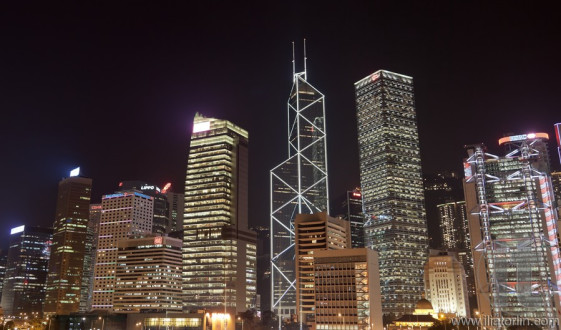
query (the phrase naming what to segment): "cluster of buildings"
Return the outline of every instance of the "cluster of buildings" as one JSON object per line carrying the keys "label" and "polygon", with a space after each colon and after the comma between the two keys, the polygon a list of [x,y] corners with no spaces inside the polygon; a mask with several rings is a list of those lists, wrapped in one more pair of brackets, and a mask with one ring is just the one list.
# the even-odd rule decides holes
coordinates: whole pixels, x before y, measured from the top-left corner
{"label": "cluster of buildings", "polygon": [[[464,179],[452,173],[423,180],[412,78],[401,74],[380,70],[355,83],[361,187],[348,191],[330,207],[324,95],[310,84],[305,71],[293,73],[293,83],[288,102],[288,158],[270,171],[269,273],[270,296],[266,304],[276,314],[279,328],[290,322],[309,329],[378,329],[408,326],[430,327],[439,318],[484,315],[492,317],[557,318],[561,310],[558,288],[561,284],[561,261],[559,257],[558,202],[561,197],[561,173],[551,173],[545,132],[504,137],[498,143],[505,151],[505,156],[491,155],[483,144],[467,146]],[[7,258],[0,268],[1,304],[5,319],[16,320],[38,318],[47,319],[49,329],[161,329],[233,329],[244,325],[237,317],[247,310],[259,310],[261,304],[257,289],[258,235],[248,227],[249,132],[229,121],[195,115],[183,194],[172,192],[168,183],[163,188],[141,181],[122,181],[114,193],[104,194],[100,204],[91,203],[92,179],[81,176],[78,168],[59,183],[55,220],[52,229],[23,225],[12,229]],[[427,216],[440,224],[439,250],[429,250]],[[425,197],[435,208],[425,209]]]}

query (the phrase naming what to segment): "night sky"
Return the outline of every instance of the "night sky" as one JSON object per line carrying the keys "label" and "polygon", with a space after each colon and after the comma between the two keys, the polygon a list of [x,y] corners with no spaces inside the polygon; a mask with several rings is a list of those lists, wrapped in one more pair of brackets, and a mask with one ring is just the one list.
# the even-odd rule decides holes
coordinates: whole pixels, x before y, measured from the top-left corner
{"label": "night sky", "polygon": [[113,192],[120,180],[139,179],[161,185],[171,180],[176,191],[182,192],[192,120],[195,112],[230,120],[250,131],[250,224],[269,224],[269,170],[287,157],[286,104],[292,80],[291,42],[296,41],[297,67],[302,68],[302,39],[307,38],[308,80],[326,96],[326,113],[330,193],[333,198],[359,184],[354,82],[381,68],[413,76],[424,173],[447,169],[460,170],[465,144],[484,142],[493,150],[502,134],[541,131],[553,134],[553,123],[561,121],[561,22],[556,11],[546,3],[510,1],[474,4],[468,1],[393,1],[338,2],[335,6],[324,2],[292,1],[229,3],[221,1],[125,1],[54,4],[46,2],[13,1],[0,7],[0,172],[2,185],[0,203],[0,247],[6,248],[9,228],[22,224],[53,225],[58,182],[74,167],[81,166],[83,175],[93,178],[93,202],[99,201],[102,194]]}

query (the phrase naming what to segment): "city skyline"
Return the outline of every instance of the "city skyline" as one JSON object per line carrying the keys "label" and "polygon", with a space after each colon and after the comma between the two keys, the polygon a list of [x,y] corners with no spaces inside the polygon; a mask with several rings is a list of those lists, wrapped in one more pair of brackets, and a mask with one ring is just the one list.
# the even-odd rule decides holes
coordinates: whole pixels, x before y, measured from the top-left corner
{"label": "city skyline", "polygon": [[[296,41],[296,54],[302,54],[301,39],[307,37],[310,72],[316,85],[327,97],[328,164],[331,171],[344,174],[331,179],[329,190],[336,196],[358,185],[358,164],[352,83],[367,74],[381,68],[414,76],[423,171],[457,168],[464,155],[463,145],[499,137],[507,132],[522,133],[541,130],[553,136],[553,123],[558,122],[556,100],[559,90],[555,77],[561,75],[561,65],[554,60],[561,54],[557,25],[547,8],[491,5],[486,7],[419,5],[398,9],[391,5],[361,3],[337,24],[332,23],[338,9],[327,5],[321,13],[311,15],[314,6],[289,3],[277,8],[222,8],[212,16],[193,17],[208,10],[204,5],[194,8],[166,6],[157,9],[118,5],[106,12],[101,4],[90,11],[81,6],[54,13],[56,8],[48,7],[44,10],[12,7],[5,11],[22,14],[8,16],[2,23],[15,32],[7,38],[2,63],[10,63],[0,83],[6,94],[0,107],[9,110],[1,136],[7,142],[2,151],[8,160],[1,165],[3,173],[11,173],[4,183],[17,191],[3,194],[1,236],[6,243],[10,228],[23,224],[49,226],[54,220],[57,182],[72,168],[82,165],[84,174],[94,180],[92,202],[98,202],[102,194],[110,193],[119,181],[138,178],[161,184],[170,182],[180,190],[192,117],[196,111],[233,121],[248,129],[255,141],[252,147],[262,157],[251,157],[250,196],[250,225],[267,224],[267,190],[260,184],[268,178],[268,170],[284,158],[277,151],[284,147],[285,105],[290,78],[291,41]],[[143,152],[121,150],[128,138],[135,136],[149,142]],[[22,178],[37,183],[34,190],[18,190]],[[43,196],[32,209],[22,204],[35,195]],[[519,121],[527,110],[539,113],[538,119]],[[187,24],[181,14],[192,8],[193,21]],[[395,20],[395,15],[379,16],[378,12],[399,13],[401,20]],[[72,125],[76,120],[87,122],[82,130]],[[102,140],[123,141],[107,147]],[[106,166],[106,154],[117,166]],[[439,17],[423,21],[423,13]],[[241,15],[242,25],[232,13]],[[72,20],[72,13],[84,20]],[[499,11],[502,20],[494,20]],[[267,84],[257,83],[266,77]],[[97,22],[97,16],[107,19]]]}

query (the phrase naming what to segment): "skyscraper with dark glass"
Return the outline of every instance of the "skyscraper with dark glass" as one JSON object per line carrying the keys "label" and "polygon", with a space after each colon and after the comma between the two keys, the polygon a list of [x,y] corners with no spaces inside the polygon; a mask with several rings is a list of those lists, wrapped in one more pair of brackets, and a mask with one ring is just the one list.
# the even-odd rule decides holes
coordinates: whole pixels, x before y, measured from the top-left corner
{"label": "skyscraper with dark glass", "polygon": [[24,316],[24,314],[31,318],[34,314],[41,316],[45,299],[45,287],[47,276],[53,230],[50,228],[45,228],[30,226],[20,226],[11,229],[9,242],[9,246],[5,277],[4,279],[1,303],[4,315],[19,316]]}
{"label": "skyscraper with dark glass", "polygon": [[399,315],[412,312],[423,291],[423,268],[426,261],[428,244],[419,143],[413,88],[413,78],[381,69],[355,83],[357,114],[361,187],[365,214],[367,221],[365,225],[365,238],[366,246],[379,252],[383,312]]}
{"label": "skyscraper with dark glass", "polygon": [[53,238],[49,263],[49,273],[47,280],[44,310],[46,314],[66,315],[79,311],[84,266],[84,262],[89,255],[90,251],[87,247],[89,212],[92,183],[91,179],[78,176],[71,176],[59,182]]}
{"label": "skyscraper with dark glass", "polygon": [[290,317],[296,313],[295,263],[294,222],[295,215],[305,213],[310,214],[328,210],[328,182],[326,156],[326,140],[324,96],[307,81],[307,73],[306,71],[293,74],[293,83],[288,102],[288,158],[280,164],[271,170],[271,226],[271,276],[272,298],[271,307],[274,312],[282,318]]}
{"label": "skyscraper with dark glass", "polygon": [[244,312],[252,306],[256,292],[256,233],[248,230],[248,132],[228,121],[205,117],[196,113],[192,131],[185,183],[185,199],[183,253],[183,280],[184,308],[188,310],[198,310],[202,309],[234,312]]}
{"label": "skyscraper with dark glass", "polygon": [[351,238],[352,248],[360,248],[364,247],[364,217],[362,209],[362,194],[359,187],[354,189],[353,191],[348,191],[342,196],[341,196],[334,201],[335,204],[333,216],[339,217],[349,221],[350,223]]}

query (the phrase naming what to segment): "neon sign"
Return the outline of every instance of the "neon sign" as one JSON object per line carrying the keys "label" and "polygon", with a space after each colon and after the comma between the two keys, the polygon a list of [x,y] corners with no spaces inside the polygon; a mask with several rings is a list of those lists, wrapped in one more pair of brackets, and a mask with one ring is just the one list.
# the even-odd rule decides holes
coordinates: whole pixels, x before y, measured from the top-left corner
{"label": "neon sign", "polygon": [[142,187],[141,185],[141,190],[156,190],[156,191],[160,192],[160,188],[156,186],[152,185],[143,185]]}
{"label": "neon sign", "polygon": [[525,134],[506,137],[499,139],[499,145],[501,145],[508,142],[522,141],[523,140],[541,138],[545,139],[549,139],[549,135],[546,133],[528,133],[530,134]]}

